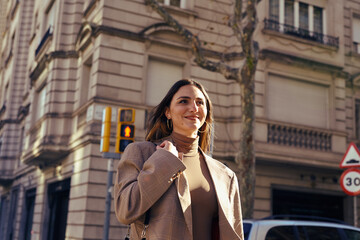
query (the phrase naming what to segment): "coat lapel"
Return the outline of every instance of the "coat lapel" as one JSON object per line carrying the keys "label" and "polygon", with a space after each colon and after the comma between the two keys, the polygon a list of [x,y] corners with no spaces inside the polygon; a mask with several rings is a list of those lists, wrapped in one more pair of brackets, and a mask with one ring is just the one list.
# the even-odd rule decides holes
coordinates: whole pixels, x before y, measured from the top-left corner
{"label": "coat lapel", "polygon": [[192,225],[193,227],[192,221],[191,200],[190,192],[188,183],[186,177],[185,172],[183,172],[177,179],[175,182],[177,189],[179,199],[182,210],[184,214],[185,221],[192,239],[193,239],[193,234]]}
{"label": "coat lapel", "polygon": [[[217,197],[218,203],[219,218],[220,236],[225,236],[229,239],[240,239],[236,232],[232,223],[234,222],[234,217],[232,206],[230,202],[229,195],[230,190],[229,188],[231,177],[225,170],[220,168],[216,161],[203,153],[204,158],[211,176],[215,189]],[[223,239],[223,237],[220,238]]]}

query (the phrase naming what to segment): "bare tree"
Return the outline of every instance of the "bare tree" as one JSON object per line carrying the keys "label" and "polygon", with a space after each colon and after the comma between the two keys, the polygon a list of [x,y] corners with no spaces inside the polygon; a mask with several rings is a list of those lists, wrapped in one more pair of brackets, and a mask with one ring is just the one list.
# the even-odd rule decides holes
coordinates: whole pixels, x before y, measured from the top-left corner
{"label": "bare tree", "polygon": [[207,58],[204,53],[204,49],[197,35],[192,33],[176,20],[155,0],[144,0],[148,5],[161,16],[165,23],[174,29],[191,47],[195,61],[199,66],[210,71],[221,73],[227,80],[235,80],[240,85],[241,93],[241,117],[242,123],[241,144],[237,160],[238,166],[240,170],[239,182],[243,213],[243,218],[251,218],[253,215],[254,199],[255,181],[255,162],[254,139],[253,135],[254,127],[254,85],[254,79],[258,58],[258,48],[256,43],[253,39],[253,34],[255,30],[257,21],[256,4],[257,0],[234,0],[234,10],[233,15],[229,19],[229,25],[232,29],[234,34],[241,45],[244,58],[242,65],[238,67],[232,67],[221,60],[217,62],[212,61]]}

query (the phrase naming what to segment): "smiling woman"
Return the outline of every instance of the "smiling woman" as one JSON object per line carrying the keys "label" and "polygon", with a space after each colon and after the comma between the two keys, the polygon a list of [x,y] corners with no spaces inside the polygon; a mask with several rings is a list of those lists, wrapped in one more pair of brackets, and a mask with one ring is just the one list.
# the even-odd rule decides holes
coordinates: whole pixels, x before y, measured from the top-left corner
{"label": "smiling woman", "polygon": [[117,176],[114,189],[115,203],[115,210],[118,220],[125,224],[131,224],[130,239],[142,239],[146,233],[147,239],[155,239],[190,240],[195,239],[208,240],[243,239],[242,221],[238,183],[235,173],[221,163],[205,154],[209,148],[212,119],[212,104],[203,86],[194,80],[184,78],[173,85],[159,105],[155,107],[151,117],[145,142],[131,144],[126,148],[117,168]]}

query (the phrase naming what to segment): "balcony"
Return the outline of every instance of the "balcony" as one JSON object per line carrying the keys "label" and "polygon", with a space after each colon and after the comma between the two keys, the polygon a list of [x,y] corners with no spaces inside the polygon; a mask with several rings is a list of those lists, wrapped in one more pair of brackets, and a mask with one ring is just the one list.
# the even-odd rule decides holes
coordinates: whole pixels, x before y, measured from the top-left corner
{"label": "balcony", "polygon": [[9,185],[13,182],[14,178],[13,170],[5,169],[1,169],[0,172],[0,186],[7,186]]}
{"label": "balcony", "polygon": [[346,133],[332,129],[313,127],[304,125],[258,118],[256,122],[256,129],[255,133],[256,143],[256,159],[263,161],[267,161],[273,163],[288,164],[292,164],[315,167],[320,167],[332,169],[338,168],[341,159],[346,149]]}
{"label": "balcony", "polygon": [[68,147],[68,143],[69,135],[66,135],[63,133],[64,129],[60,127],[46,131],[46,126],[52,126],[57,124],[59,119],[57,117],[52,119],[48,119],[41,121],[31,129],[30,128],[29,135],[25,137],[28,138],[28,147],[22,153],[21,157],[21,161],[25,164],[30,165],[37,166],[41,169],[56,165],[65,157],[70,153]]}
{"label": "balcony", "polygon": [[294,36],[300,38],[311,41],[326,45],[332,47],[338,48],[339,46],[339,39],[340,38],[327,35],[322,34],[322,33],[310,31],[306,29],[298,28],[294,26],[285,24],[281,24],[277,21],[268,19],[264,19],[264,30],[269,30],[274,31],[288,35]]}
{"label": "balcony", "polygon": [[276,144],[291,147],[295,147],[305,149],[320,151],[331,151],[331,142],[332,134],[329,132],[318,131],[313,129],[300,128],[291,126],[288,126],[281,124],[268,123],[268,137],[267,142],[272,144]]}
{"label": "balcony", "polygon": [[39,56],[38,55],[43,49],[46,44],[51,38],[53,34],[53,28],[54,27],[50,26],[49,27],[45,33],[43,37],[35,51],[35,56]]}

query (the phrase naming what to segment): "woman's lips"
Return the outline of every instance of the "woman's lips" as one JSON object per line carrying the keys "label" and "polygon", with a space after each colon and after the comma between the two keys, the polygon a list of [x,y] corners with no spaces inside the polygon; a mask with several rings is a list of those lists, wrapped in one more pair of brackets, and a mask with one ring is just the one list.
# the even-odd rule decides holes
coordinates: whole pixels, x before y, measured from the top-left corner
{"label": "woman's lips", "polygon": [[197,116],[187,116],[184,118],[188,119],[193,120],[197,120],[200,118]]}

